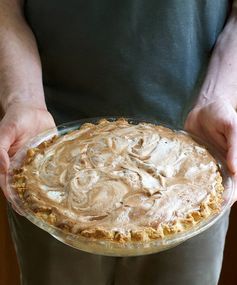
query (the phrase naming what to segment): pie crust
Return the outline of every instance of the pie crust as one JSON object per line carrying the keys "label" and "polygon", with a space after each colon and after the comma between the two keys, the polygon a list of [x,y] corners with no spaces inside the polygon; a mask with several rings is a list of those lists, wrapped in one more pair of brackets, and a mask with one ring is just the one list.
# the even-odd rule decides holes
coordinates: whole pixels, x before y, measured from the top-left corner
{"label": "pie crust", "polygon": [[92,239],[107,240],[118,242],[142,242],[164,238],[187,230],[216,213],[220,211],[223,190],[222,179],[217,162],[204,146],[200,145],[187,134],[182,132],[177,132],[165,127],[142,122],[138,124],[133,124],[122,118],[112,122],[105,119],[100,120],[97,124],[85,123],[79,129],[62,136],[56,136],[27,151],[22,167],[13,171],[13,186],[26,208],[43,221],[66,232]]}

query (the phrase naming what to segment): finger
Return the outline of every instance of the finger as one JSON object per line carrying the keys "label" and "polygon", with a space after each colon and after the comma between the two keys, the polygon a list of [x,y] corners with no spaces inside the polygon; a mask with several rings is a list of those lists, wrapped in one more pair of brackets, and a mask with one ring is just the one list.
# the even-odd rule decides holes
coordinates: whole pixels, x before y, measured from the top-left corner
{"label": "finger", "polygon": [[220,152],[222,155],[226,156],[227,149],[227,143],[226,138],[223,134],[218,131],[214,129],[213,130],[209,130],[205,128],[203,128],[203,131],[205,134],[206,139],[209,144],[210,142],[210,145],[214,146],[216,150]]}
{"label": "finger", "polygon": [[227,144],[226,137],[221,133],[216,130],[214,130],[213,133],[209,133],[210,137],[214,143],[218,148],[219,149],[226,152],[227,150]]}
{"label": "finger", "polygon": [[0,128],[0,173],[6,173],[9,167],[9,157],[8,152],[10,147],[14,141],[14,131],[13,127],[6,125],[1,125]]}
{"label": "finger", "polygon": [[236,189],[237,183],[237,175],[234,175],[233,178],[233,182],[235,186],[234,187],[235,189],[232,200],[232,206],[237,200],[237,187]]}
{"label": "finger", "polygon": [[9,158],[6,148],[5,150],[1,145],[0,148],[0,173],[6,173],[9,168],[9,163],[10,165]]}
{"label": "finger", "polygon": [[226,160],[227,160],[227,164],[231,172],[236,173],[237,173],[237,122],[235,122],[235,123],[228,127],[226,135],[227,140],[227,144],[228,150]]}
{"label": "finger", "polygon": [[9,198],[9,196],[6,189],[6,175],[0,174],[0,186],[4,194],[7,199]]}

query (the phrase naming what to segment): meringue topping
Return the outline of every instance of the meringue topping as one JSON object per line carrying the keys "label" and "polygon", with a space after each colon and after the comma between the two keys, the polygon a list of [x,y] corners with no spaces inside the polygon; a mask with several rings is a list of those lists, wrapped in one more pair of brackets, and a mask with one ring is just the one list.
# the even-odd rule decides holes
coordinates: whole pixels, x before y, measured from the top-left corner
{"label": "meringue topping", "polygon": [[215,193],[218,174],[218,168],[215,160],[204,147],[195,142],[190,136],[181,132],[176,132],[164,127],[145,123],[140,123],[136,125],[130,124],[122,119],[112,122],[103,119],[98,125],[86,124],[80,129],[57,138],[54,143],[45,148],[43,152],[38,152],[30,163],[24,166],[24,173],[27,178],[26,190],[24,194],[25,199],[31,203],[32,208],[45,207],[50,207],[57,212],[57,220],[75,224],[74,230],[92,229],[100,226],[106,230],[124,232],[135,229],[141,229],[148,226],[156,229],[159,225],[172,223],[176,220],[184,218],[190,213],[200,210],[200,206],[211,194]]}

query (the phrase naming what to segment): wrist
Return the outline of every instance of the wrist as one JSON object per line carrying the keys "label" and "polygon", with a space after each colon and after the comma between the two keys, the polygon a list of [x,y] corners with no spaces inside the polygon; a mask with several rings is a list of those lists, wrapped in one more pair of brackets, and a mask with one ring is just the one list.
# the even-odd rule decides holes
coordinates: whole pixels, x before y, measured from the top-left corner
{"label": "wrist", "polygon": [[18,93],[12,93],[7,95],[9,96],[1,96],[5,99],[3,100],[1,100],[1,104],[3,112],[5,113],[10,107],[14,106],[18,105],[17,106],[21,105],[24,106],[28,106],[32,108],[35,108],[45,110],[43,109],[47,110],[46,104],[45,102],[44,95],[42,94],[38,94],[38,96],[35,92],[34,95],[21,93],[17,92]]}
{"label": "wrist", "polygon": [[206,106],[213,103],[219,102],[223,104],[228,104],[232,106],[236,111],[237,108],[237,94],[231,93],[232,92],[227,90],[224,92],[223,90],[223,93],[212,92],[210,93],[206,91],[202,90],[201,90],[197,99],[196,104],[195,102],[195,107],[201,107]]}

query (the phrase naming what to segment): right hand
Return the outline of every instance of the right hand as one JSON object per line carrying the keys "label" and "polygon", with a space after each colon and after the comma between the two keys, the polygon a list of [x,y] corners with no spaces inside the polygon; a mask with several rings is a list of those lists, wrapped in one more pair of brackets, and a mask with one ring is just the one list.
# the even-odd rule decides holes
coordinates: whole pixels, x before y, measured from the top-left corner
{"label": "right hand", "polygon": [[46,108],[39,108],[25,102],[23,103],[17,103],[10,105],[0,123],[0,173],[5,176],[7,172],[9,167],[10,161],[9,157],[13,156],[19,148],[20,148],[31,138],[43,131],[51,128],[55,127],[55,123],[51,115]]}

